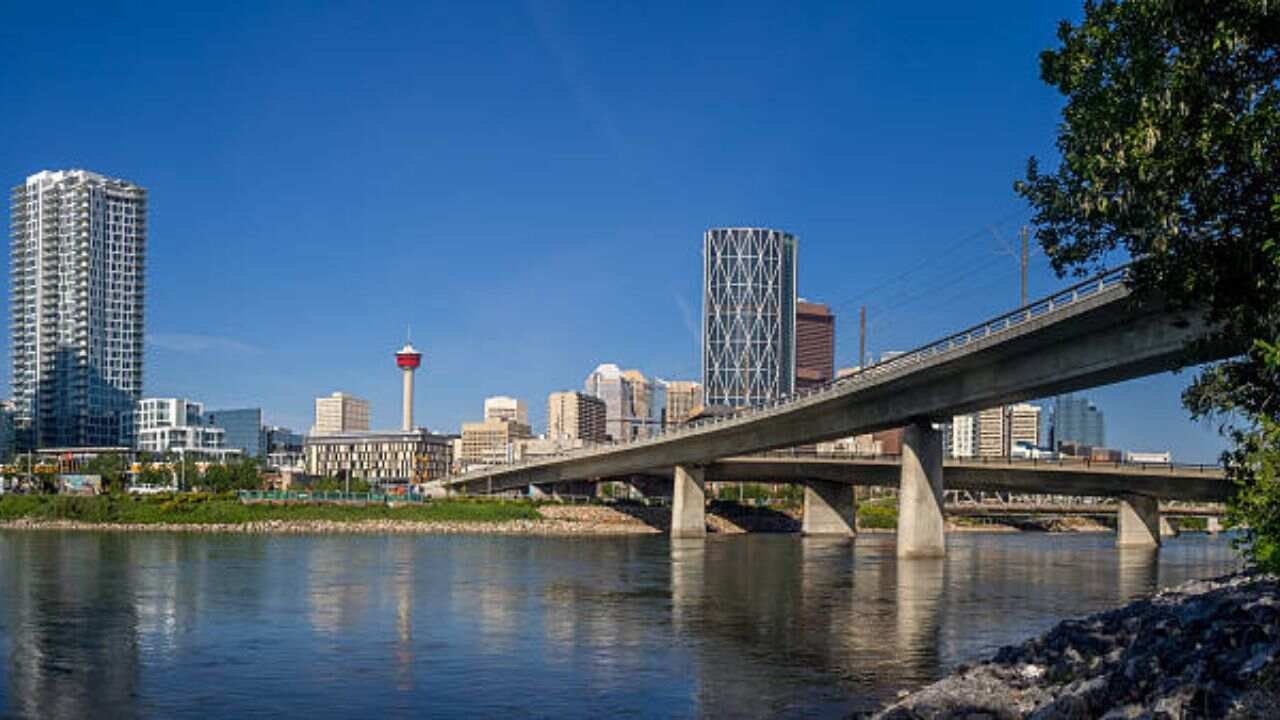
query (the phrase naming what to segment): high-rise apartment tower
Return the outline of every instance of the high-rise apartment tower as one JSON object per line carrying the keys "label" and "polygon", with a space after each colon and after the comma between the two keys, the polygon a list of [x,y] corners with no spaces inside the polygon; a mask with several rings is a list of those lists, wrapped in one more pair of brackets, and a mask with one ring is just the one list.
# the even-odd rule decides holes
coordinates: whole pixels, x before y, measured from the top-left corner
{"label": "high-rise apartment tower", "polygon": [[132,416],[142,394],[147,194],[139,185],[81,170],[39,172],[11,192],[11,285],[12,387],[15,403],[15,427],[24,447],[128,446],[133,443]]}

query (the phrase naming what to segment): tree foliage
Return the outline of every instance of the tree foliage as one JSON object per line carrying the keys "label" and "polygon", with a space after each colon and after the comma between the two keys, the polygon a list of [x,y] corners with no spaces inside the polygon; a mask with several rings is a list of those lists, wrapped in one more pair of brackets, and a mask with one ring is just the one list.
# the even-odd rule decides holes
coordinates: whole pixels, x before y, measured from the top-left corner
{"label": "tree foliage", "polygon": [[371,486],[367,481],[361,478],[341,479],[330,476],[326,476],[316,480],[311,484],[310,489],[316,492],[343,492],[349,490],[353,493],[367,493],[371,491]]}
{"label": "tree foliage", "polygon": [[86,474],[101,476],[103,491],[108,492],[124,492],[128,479],[129,463],[126,457],[117,453],[106,453],[92,459],[85,463],[82,471]]}
{"label": "tree foliage", "polygon": [[246,490],[261,489],[262,480],[259,468],[256,462],[251,459],[242,459],[236,461],[208,466],[198,481],[198,486],[205,490],[216,493]]}
{"label": "tree foliage", "polygon": [[1066,97],[1057,139],[1061,162],[1053,172],[1044,172],[1034,157],[1015,189],[1034,206],[1037,238],[1059,273],[1086,274],[1124,254],[1139,259],[1131,280],[1138,290],[1157,292],[1178,307],[1207,307],[1215,331],[1205,342],[1242,350],[1241,356],[1203,368],[1182,398],[1194,417],[1217,417],[1234,443],[1227,466],[1241,489],[1232,517],[1249,527],[1253,559],[1271,569],[1280,569],[1280,554],[1263,552],[1280,540],[1280,528],[1258,512],[1277,506],[1276,484],[1265,479],[1276,467],[1276,426],[1280,415],[1280,235],[1280,3],[1263,0],[1106,0],[1086,3],[1082,22],[1060,24],[1059,47],[1041,53],[1041,77]]}

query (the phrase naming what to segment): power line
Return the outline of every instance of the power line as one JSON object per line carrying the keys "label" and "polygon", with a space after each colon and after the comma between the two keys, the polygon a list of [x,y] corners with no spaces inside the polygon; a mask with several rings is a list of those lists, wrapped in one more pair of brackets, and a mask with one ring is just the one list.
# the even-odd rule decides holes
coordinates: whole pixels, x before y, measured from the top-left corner
{"label": "power line", "polygon": [[856,303],[861,299],[887,287],[894,285],[914,274],[918,275],[927,269],[931,271],[937,264],[951,259],[956,253],[968,248],[972,242],[990,232],[992,227],[999,227],[1026,214],[1028,210],[1023,208],[1000,217],[995,223],[968,234],[958,240],[946,251],[932,255],[900,273],[891,276],[849,298],[829,305],[834,308]]}

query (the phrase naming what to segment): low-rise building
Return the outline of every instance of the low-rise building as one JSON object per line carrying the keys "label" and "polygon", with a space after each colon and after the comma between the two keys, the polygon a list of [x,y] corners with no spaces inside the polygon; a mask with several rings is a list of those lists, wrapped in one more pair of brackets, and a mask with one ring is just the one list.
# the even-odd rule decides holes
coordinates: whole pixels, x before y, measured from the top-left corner
{"label": "low-rise building", "polygon": [[268,426],[263,429],[267,454],[266,459],[268,467],[280,470],[296,470],[300,472],[305,465],[304,449],[304,436],[287,428],[276,426]]}
{"label": "low-rise building", "polygon": [[515,451],[513,459],[517,462],[552,457],[586,446],[582,440],[544,438],[530,438],[514,442]]}
{"label": "low-rise building", "polygon": [[182,398],[145,398],[139,401],[135,417],[135,431],[137,450],[158,454],[174,453],[215,460],[224,460],[228,457],[241,454],[239,450],[227,448],[225,444],[225,429],[206,424],[202,404]]}
{"label": "low-rise building", "polygon": [[225,433],[223,443],[226,448],[239,450],[244,458],[264,459],[267,453],[265,431],[262,421],[262,408],[239,408],[241,409],[205,410],[202,417],[205,424],[223,429]]}
{"label": "low-rise building", "polygon": [[826,454],[868,456],[877,456],[882,454],[882,444],[876,440],[874,434],[863,434],[830,441],[817,443],[816,448],[817,453]]}
{"label": "low-rise building", "polygon": [[452,436],[434,434],[422,429],[408,431],[387,431],[330,433],[306,437],[304,445],[306,472],[311,476],[359,479],[378,485],[428,482],[446,477],[451,464]]}

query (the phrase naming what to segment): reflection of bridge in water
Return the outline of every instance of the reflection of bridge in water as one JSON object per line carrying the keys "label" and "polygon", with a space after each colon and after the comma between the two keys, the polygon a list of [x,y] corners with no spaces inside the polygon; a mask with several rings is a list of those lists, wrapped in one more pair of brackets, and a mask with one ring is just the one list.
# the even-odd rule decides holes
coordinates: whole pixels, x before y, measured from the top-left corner
{"label": "reflection of bridge in water", "polygon": [[[1175,310],[1159,299],[1131,294],[1122,268],[1040,300],[1022,308],[819,388],[760,407],[667,430],[655,436],[621,444],[591,447],[540,460],[473,471],[446,480],[446,486],[455,492],[492,493],[532,488],[554,492],[559,485],[617,480],[671,467],[672,536],[704,536],[707,472],[727,458],[824,441],[903,426],[903,456],[896,473],[899,496],[897,551],[903,556],[936,556],[944,554],[943,489],[962,483],[963,467],[944,467],[941,434],[933,425],[957,414],[1141,377],[1232,354],[1236,348],[1202,348],[1206,327],[1201,312]],[[1120,545],[1159,545],[1159,501],[1173,484],[1135,474],[1120,481],[1112,474],[1103,494],[1118,498]],[[805,485],[808,532],[847,535],[853,533],[852,483],[820,476],[801,477],[796,469],[793,481]],[[1004,481],[1014,483],[1018,474],[1048,483],[1052,472],[1005,472]],[[987,469],[988,480],[998,476]]]}

